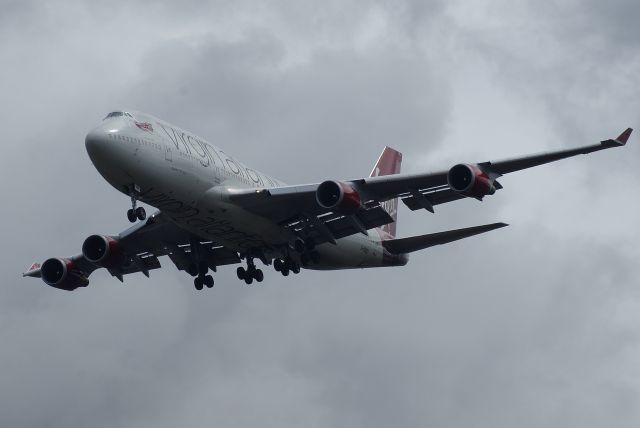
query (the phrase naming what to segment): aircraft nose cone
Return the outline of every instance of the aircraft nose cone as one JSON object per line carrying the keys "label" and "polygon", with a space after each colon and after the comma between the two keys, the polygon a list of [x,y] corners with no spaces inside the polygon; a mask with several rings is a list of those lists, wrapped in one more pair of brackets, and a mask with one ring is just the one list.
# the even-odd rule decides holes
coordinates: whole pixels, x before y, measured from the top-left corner
{"label": "aircraft nose cone", "polygon": [[85,138],[85,144],[87,152],[96,169],[110,182],[119,182],[124,174],[129,163],[129,157],[125,147],[121,144],[118,144],[118,132],[104,127],[98,127],[87,134]]}
{"label": "aircraft nose cone", "polygon": [[105,153],[108,149],[108,137],[102,130],[96,129],[87,134],[85,141],[85,146],[88,153],[91,159],[94,163],[100,158],[104,157]]}

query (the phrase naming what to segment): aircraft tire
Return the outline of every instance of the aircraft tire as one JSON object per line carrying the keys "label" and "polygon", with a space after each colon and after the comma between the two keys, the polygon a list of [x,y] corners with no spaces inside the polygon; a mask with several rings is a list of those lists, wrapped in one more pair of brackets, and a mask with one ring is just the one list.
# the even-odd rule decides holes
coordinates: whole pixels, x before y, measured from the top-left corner
{"label": "aircraft tire", "polygon": [[247,285],[251,285],[253,281],[253,278],[251,276],[247,276],[244,280]]}
{"label": "aircraft tire", "polygon": [[297,264],[293,266],[292,269],[291,269],[294,274],[299,274],[300,272],[300,268]]}
{"label": "aircraft tire", "polygon": [[289,275],[289,269],[286,268],[281,271],[282,275],[286,277],[287,276]]}
{"label": "aircraft tire", "polygon": [[243,280],[245,280],[247,272],[244,268],[244,267],[241,266],[237,268],[237,275],[238,279]]}
{"label": "aircraft tire", "polygon": [[139,207],[135,209],[135,214],[138,220],[142,221],[146,219],[146,212],[144,208],[143,207]]}
{"label": "aircraft tire", "polygon": [[127,217],[130,222],[133,223],[136,221],[136,214],[134,210],[133,209],[129,209],[127,212]]}
{"label": "aircraft tire", "polygon": [[255,272],[254,277],[256,280],[256,281],[260,283],[261,282],[264,280],[264,275],[262,270],[261,269],[257,269]]}
{"label": "aircraft tire", "polygon": [[212,288],[214,285],[214,280],[212,276],[210,275],[206,275],[204,279],[204,284],[205,284],[207,288]]}
{"label": "aircraft tire", "polygon": [[203,288],[203,279],[200,277],[196,277],[194,280],[194,285],[197,291],[198,290],[202,290]]}

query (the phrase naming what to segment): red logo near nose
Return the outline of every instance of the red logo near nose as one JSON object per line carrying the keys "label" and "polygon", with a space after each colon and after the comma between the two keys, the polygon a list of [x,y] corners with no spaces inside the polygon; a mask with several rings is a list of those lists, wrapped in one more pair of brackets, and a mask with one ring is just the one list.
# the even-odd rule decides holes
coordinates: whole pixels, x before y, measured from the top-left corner
{"label": "red logo near nose", "polygon": [[150,122],[137,122],[136,120],[135,124],[137,127],[145,131],[149,132],[153,132],[153,128]]}

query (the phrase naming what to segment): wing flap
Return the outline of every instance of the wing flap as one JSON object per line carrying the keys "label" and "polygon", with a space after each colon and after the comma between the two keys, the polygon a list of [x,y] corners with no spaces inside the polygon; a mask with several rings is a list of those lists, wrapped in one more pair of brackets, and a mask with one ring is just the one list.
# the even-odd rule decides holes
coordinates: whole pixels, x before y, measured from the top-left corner
{"label": "wing flap", "polygon": [[402,198],[402,202],[411,210],[413,211],[421,209],[425,209],[431,212],[434,212],[433,207],[442,204],[466,198],[466,197],[448,188],[432,192],[415,192],[410,196]]}

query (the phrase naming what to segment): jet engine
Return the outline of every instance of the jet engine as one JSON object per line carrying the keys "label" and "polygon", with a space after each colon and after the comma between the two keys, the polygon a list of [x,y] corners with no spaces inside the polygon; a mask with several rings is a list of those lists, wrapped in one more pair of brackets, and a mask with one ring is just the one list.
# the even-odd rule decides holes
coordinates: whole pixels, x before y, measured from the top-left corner
{"label": "jet engine", "polygon": [[355,214],[361,208],[361,198],[357,191],[347,183],[335,181],[323,181],[318,187],[316,191],[316,202],[323,208],[328,209],[342,214],[349,215]]}
{"label": "jet engine", "polygon": [[121,261],[121,253],[118,241],[110,237],[99,235],[92,235],[85,240],[82,246],[82,253],[85,259],[94,264],[103,267],[109,267]]}
{"label": "jet engine", "polygon": [[75,266],[73,261],[68,259],[50,258],[43,263],[41,267],[41,275],[44,282],[48,285],[52,287],[70,291],[80,287],[85,287],[89,284],[89,280],[82,274],[74,270]]}
{"label": "jet engine", "polygon": [[459,164],[451,168],[448,173],[447,178],[449,187],[456,192],[465,196],[472,197],[481,200],[484,196],[494,194],[496,190],[493,179],[485,172],[480,169],[477,165]]}

